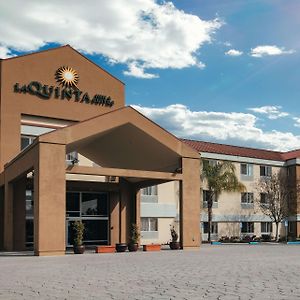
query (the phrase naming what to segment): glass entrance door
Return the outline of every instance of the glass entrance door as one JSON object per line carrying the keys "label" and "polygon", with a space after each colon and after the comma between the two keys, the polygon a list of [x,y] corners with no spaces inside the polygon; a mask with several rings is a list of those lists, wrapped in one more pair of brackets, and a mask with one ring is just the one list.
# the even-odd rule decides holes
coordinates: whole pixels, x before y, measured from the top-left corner
{"label": "glass entrance door", "polygon": [[100,245],[107,245],[109,241],[109,208],[108,193],[104,192],[67,192],[66,199],[66,240],[67,246],[71,246],[73,243],[73,234],[72,225],[74,221],[80,220],[85,224],[84,241],[84,245],[91,245],[95,244]]}

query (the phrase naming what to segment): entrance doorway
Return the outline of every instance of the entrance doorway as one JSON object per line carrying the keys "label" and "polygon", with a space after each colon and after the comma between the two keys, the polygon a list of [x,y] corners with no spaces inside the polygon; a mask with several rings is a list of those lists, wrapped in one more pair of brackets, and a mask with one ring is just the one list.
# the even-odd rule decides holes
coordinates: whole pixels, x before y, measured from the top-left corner
{"label": "entrance doorway", "polygon": [[75,192],[67,192],[66,197],[66,246],[71,246],[73,243],[73,234],[72,225],[75,221],[80,220],[85,224],[84,241],[84,245],[91,245],[95,244],[100,245],[107,245],[109,242],[109,208],[108,193],[104,192]]}

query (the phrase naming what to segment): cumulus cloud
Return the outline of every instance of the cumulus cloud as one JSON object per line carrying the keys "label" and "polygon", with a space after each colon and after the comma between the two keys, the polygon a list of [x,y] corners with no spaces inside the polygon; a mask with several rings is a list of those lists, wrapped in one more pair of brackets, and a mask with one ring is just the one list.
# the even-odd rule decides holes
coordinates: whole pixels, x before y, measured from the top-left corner
{"label": "cumulus cloud", "polygon": [[135,63],[130,63],[128,66],[129,71],[126,71],[122,72],[126,75],[134,77],[142,78],[147,79],[157,78],[160,77],[156,74],[146,73],[143,67],[141,66],[139,66]]}
{"label": "cumulus cloud", "polygon": [[256,113],[263,114],[264,114],[270,119],[274,120],[280,118],[289,116],[289,113],[281,111],[282,107],[280,106],[264,106],[260,107],[250,108],[247,109]]}
{"label": "cumulus cloud", "polygon": [[89,0],[85,1],[73,0],[72,4],[68,1],[53,0],[49,1],[41,1],[29,0],[25,2],[21,0],[12,0],[8,2],[0,1],[1,16],[0,21],[0,44],[3,48],[0,54],[6,56],[9,50],[28,51],[37,50],[48,43],[68,44],[81,51],[88,54],[102,54],[111,61],[128,65],[127,75],[145,78],[155,78],[154,74],[147,73],[144,69],[159,68],[182,68],[192,66],[205,66],[198,59],[197,54],[203,44],[212,42],[213,33],[223,24],[217,19],[211,20],[202,20],[198,16],[186,13],[178,9],[170,2],[151,0],[120,0],[116,1],[106,0]]}
{"label": "cumulus cloud", "polygon": [[263,46],[258,46],[254,48],[251,49],[251,54],[249,54],[253,57],[257,57],[260,58],[266,56],[273,56],[278,55],[291,54],[295,52],[294,50],[285,50],[284,46],[280,48],[280,47],[273,45],[261,45]]}
{"label": "cumulus cloud", "polygon": [[4,59],[14,56],[7,47],[5,47],[0,45],[0,59]]}
{"label": "cumulus cloud", "polygon": [[183,138],[187,138],[226,143],[283,151],[299,148],[300,142],[300,137],[290,132],[283,132],[275,130],[269,131],[264,131],[257,126],[257,118],[253,114],[232,112],[228,113],[222,112],[193,111],[184,105],[180,104],[174,104],[166,107],[158,108],[143,107],[138,105],[133,105],[133,107],[177,136]]}
{"label": "cumulus cloud", "polygon": [[243,52],[235,49],[232,49],[228,50],[226,53],[225,51],[225,55],[232,56],[239,56],[243,54]]}
{"label": "cumulus cloud", "polygon": [[294,125],[296,127],[300,127],[300,118],[296,117],[293,118],[295,122]]}

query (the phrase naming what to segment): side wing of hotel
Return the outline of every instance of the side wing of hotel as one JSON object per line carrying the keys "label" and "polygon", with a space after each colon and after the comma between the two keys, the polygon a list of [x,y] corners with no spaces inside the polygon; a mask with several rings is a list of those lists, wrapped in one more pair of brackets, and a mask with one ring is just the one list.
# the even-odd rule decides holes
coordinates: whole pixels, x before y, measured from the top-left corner
{"label": "side wing of hotel", "polygon": [[[230,236],[273,234],[274,229],[270,219],[255,210],[253,205],[254,183],[261,177],[282,170],[288,175],[289,184],[296,186],[300,176],[300,150],[284,153],[179,139],[132,108],[124,105],[125,86],[122,82],[92,62],[69,46],[53,49],[0,61],[0,249],[8,251],[33,248],[36,255],[62,255],[72,243],[72,222],[82,220],[86,228],[84,237],[86,245],[107,245],[128,241],[131,223],[137,223],[141,229],[141,244],[170,242],[170,226],[175,226],[180,234],[180,242],[183,249],[198,248],[203,240],[207,239],[206,187],[201,178],[201,159],[209,159],[212,163],[225,160],[235,163],[237,175],[247,188],[247,193],[223,193],[213,205],[213,239]],[[298,237],[300,233],[300,203],[297,198],[290,211],[288,232],[289,236]]]}

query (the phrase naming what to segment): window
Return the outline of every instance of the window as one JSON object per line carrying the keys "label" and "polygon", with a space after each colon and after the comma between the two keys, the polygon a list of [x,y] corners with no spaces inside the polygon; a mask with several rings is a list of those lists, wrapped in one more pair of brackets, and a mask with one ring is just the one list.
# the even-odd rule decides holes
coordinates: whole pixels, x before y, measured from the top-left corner
{"label": "window", "polygon": [[78,153],[76,151],[72,151],[74,152],[71,152],[67,154],[66,155],[66,161],[68,165],[74,165],[72,164],[78,163]]}
{"label": "window", "polygon": [[32,144],[35,138],[34,136],[26,136],[22,135],[21,138],[21,151],[27,147],[31,144]]}
{"label": "window", "polygon": [[152,195],[156,195],[158,194],[157,191],[157,185],[153,186],[151,186],[149,187],[143,188],[141,192],[143,196],[144,195],[148,195],[148,196]]}
{"label": "window", "polygon": [[32,190],[26,190],[26,215],[27,217],[31,216],[32,217],[34,212],[32,211],[34,211],[34,207],[33,196]]}
{"label": "window", "polygon": [[158,231],[158,219],[156,218],[141,218],[141,231]]}
{"label": "window", "polygon": [[[205,190],[203,190],[203,202],[207,203],[208,200],[211,194],[211,191]],[[217,201],[217,200],[215,196],[213,196],[213,202],[216,203]]]}
{"label": "window", "polygon": [[254,223],[252,222],[242,222],[241,232],[244,233],[254,233]]}
{"label": "window", "polygon": [[267,194],[265,193],[260,193],[260,203],[263,204],[268,204]]}
{"label": "window", "polygon": [[272,173],[272,167],[270,166],[260,166],[260,176],[271,177]]}
{"label": "window", "polygon": [[[216,222],[212,222],[211,225],[211,234],[218,234],[218,223]],[[210,223],[206,222],[203,222],[203,232],[204,234],[208,234],[208,227],[209,229],[208,224]]]}
{"label": "window", "polygon": [[253,193],[241,193],[241,203],[244,204],[253,204]]}
{"label": "window", "polygon": [[272,233],[272,222],[261,222],[261,233]]}
{"label": "window", "polygon": [[253,165],[244,163],[243,162],[240,166],[240,174],[246,176],[252,176],[253,174]]}

